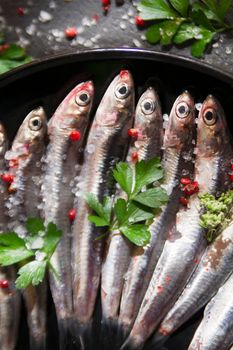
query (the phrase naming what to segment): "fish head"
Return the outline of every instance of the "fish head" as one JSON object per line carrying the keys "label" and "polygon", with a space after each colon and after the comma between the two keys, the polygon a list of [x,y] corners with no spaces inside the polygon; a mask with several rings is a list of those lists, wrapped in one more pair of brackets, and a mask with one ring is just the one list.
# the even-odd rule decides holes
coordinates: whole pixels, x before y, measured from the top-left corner
{"label": "fish head", "polygon": [[224,112],[219,102],[212,95],[208,95],[203,103],[198,115],[197,138],[197,153],[201,154],[207,157],[223,152],[225,146],[228,146],[230,142],[229,132]]}
{"label": "fish head", "polygon": [[195,111],[194,101],[192,97],[189,92],[185,91],[177,98],[173,105],[169,118],[168,125],[165,131],[164,142],[164,146],[167,147],[179,149],[182,149],[183,147],[191,142],[194,136]]}
{"label": "fish head", "polygon": [[6,151],[8,147],[8,142],[5,129],[3,125],[2,124],[1,122],[0,124],[0,158],[3,158]]}
{"label": "fish head", "polygon": [[94,86],[92,81],[87,81],[79,84],[73,89],[71,91],[62,102],[57,109],[54,114],[49,123],[49,134],[53,128],[63,130],[66,132],[70,132],[70,130],[80,127],[80,125],[82,122],[86,124],[92,104],[94,95]]}
{"label": "fish head", "polygon": [[135,117],[135,123],[134,127],[139,130],[148,126],[149,127],[156,124],[159,119],[161,119],[161,109],[159,103],[158,95],[152,87],[149,87],[142,95],[139,100],[136,108]]}
{"label": "fish head", "polygon": [[127,70],[122,70],[119,75],[116,76],[109,86],[104,95],[99,106],[96,116],[95,121],[97,125],[108,127],[119,127],[127,120],[131,119],[134,103],[134,86],[133,79],[131,73]]}
{"label": "fish head", "polygon": [[44,109],[42,107],[38,107],[30,112],[26,117],[20,127],[15,137],[11,150],[8,154],[8,158],[10,156],[10,152],[14,153],[17,156],[26,155],[41,148],[41,146],[44,146],[44,142],[47,134],[47,120]]}

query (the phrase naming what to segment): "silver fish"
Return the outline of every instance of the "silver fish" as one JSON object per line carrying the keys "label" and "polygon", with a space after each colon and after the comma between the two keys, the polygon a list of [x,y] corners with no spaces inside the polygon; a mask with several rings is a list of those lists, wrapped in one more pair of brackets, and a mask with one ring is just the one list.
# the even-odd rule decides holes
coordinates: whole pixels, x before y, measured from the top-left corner
{"label": "silver fish", "polygon": [[[47,132],[47,120],[43,108],[40,107],[30,112],[24,120],[17,133],[14,139],[11,149],[7,152],[5,157],[8,161],[9,165],[9,173],[14,176],[13,181],[9,189],[13,193],[9,196],[8,205],[9,215],[11,218],[11,224],[19,235],[27,234],[24,225],[26,218],[31,217],[40,217],[41,194],[40,196],[42,168],[41,159],[45,151]],[[46,348],[46,317],[47,309],[46,305],[47,297],[47,286],[44,280],[39,286],[30,286],[23,291],[27,312],[28,324],[30,336],[30,345],[31,349],[41,350]]]}
{"label": "silver fish", "polygon": [[215,240],[212,244],[208,246],[195,271],[181,295],[163,321],[154,340],[165,341],[166,337],[172,333],[191,317],[209,301],[232,272],[233,258],[233,223],[232,221]]}
{"label": "silver fish", "polygon": [[[127,161],[129,164],[133,164],[138,160],[146,160],[156,156],[159,157],[161,153],[162,141],[163,141],[162,116],[159,99],[154,89],[150,87],[141,95],[136,108],[134,126],[138,133],[137,139],[133,140],[130,146],[127,157]],[[118,318],[118,312],[124,279],[124,276],[128,267],[132,246],[129,241],[117,232],[113,232],[109,238],[107,244],[105,251],[106,258],[103,261],[102,267],[101,290],[101,304],[104,318],[112,320]],[[124,197],[124,192],[119,192],[117,197]]]}
{"label": "silver fish", "polygon": [[90,113],[94,96],[94,85],[90,80],[79,84],[68,94],[59,106],[50,120],[48,125],[49,143],[45,161],[46,166],[42,189],[43,200],[44,204],[43,211],[44,218],[46,223],[53,222],[63,231],[63,235],[55,252],[52,257],[51,262],[59,275],[59,279],[52,273],[50,273],[50,286],[58,320],[60,339],[60,347],[63,348],[67,339],[67,334],[72,313],[72,297],[71,274],[71,224],[68,213],[73,208],[74,194],[74,180],[78,173],[84,140],[86,131],[90,121]]}
{"label": "silver fish", "polygon": [[233,301],[232,297],[233,283],[233,275],[231,275],[224,285],[220,288],[218,292],[215,296],[209,303],[206,307],[204,313],[204,317],[195,333],[191,343],[188,350],[228,350],[233,343]]}
{"label": "silver fish", "polygon": [[[16,276],[15,269],[12,267],[0,267],[0,280],[2,284],[4,280],[10,285],[5,288],[0,287],[0,350],[13,350],[16,345],[18,332],[20,309],[20,293],[13,288],[13,286]],[[4,183],[0,180],[0,234],[7,231],[8,218],[6,214],[5,202],[7,198],[7,189]],[[0,122],[0,169],[1,175],[5,170],[5,163],[4,156],[6,151],[8,147],[8,142],[5,130],[2,124]]]}
{"label": "silver fish", "polygon": [[93,314],[97,292],[98,290],[101,271],[103,240],[95,241],[99,231],[87,218],[91,211],[83,198],[86,193],[93,193],[101,202],[105,195],[110,194],[109,182],[109,178],[111,167],[117,159],[124,159],[128,142],[128,129],[132,126],[134,105],[134,89],[132,77],[129,71],[124,70],[120,72],[110,84],[101,101],[96,113],[95,118],[90,130],[85,150],[84,161],[80,176],[81,180],[77,192],[77,201],[76,205],[78,214],[75,220],[73,228],[73,240],[72,245],[73,255],[72,259],[73,277],[73,290],[74,316],[79,324],[86,325],[90,323]]}
{"label": "silver fish", "polygon": [[193,144],[195,124],[194,102],[189,93],[185,92],[176,99],[173,106],[165,133],[163,149],[164,149],[164,154],[162,162],[164,170],[164,181],[163,185],[170,197],[169,201],[158,215],[154,219],[150,227],[151,237],[150,243],[144,249],[138,248],[134,248],[129,267],[127,273],[122,296],[119,320],[126,334],[130,329],[135,319],[148,286],[168,233],[174,223],[176,213],[179,207],[179,181],[184,171],[189,171],[189,176],[192,175],[192,171],[193,165],[192,160]]}
{"label": "silver fish", "polygon": [[[137,317],[129,337],[128,342],[134,346],[140,348],[153,332],[164,317],[182,291],[189,278],[196,266],[195,262],[203,253],[207,243],[204,237],[203,229],[199,226],[200,214],[200,204],[197,193],[190,198],[188,207],[180,210],[177,214],[176,219],[176,223],[167,240],[154,272]],[[207,192],[212,194],[227,189],[227,180],[228,176],[227,171],[232,156],[231,141],[224,114],[220,105],[212,96],[208,96],[204,102],[198,116],[197,140],[196,151],[195,174],[194,180],[199,184],[199,193],[202,194]]]}

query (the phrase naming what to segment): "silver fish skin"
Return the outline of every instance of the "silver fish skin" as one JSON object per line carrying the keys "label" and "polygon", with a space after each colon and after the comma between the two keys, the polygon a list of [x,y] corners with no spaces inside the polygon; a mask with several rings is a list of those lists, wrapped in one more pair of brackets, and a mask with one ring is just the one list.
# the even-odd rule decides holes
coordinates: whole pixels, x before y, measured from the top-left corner
{"label": "silver fish skin", "polygon": [[[142,95],[138,102],[135,113],[134,127],[138,133],[137,139],[132,141],[128,151],[127,160],[128,164],[135,164],[135,154],[138,160],[147,160],[153,157],[160,157],[163,138],[163,129],[162,125],[163,121],[159,99],[157,94],[153,88],[149,87]],[[103,315],[104,319],[117,319],[121,296],[124,280],[124,276],[128,267],[132,246],[129,241],[117,232],[113,232],[109,238],[105,248],[105,258],[102,265],[101,288],[101,302]],[[116,196],[124,198],[126,193],[120,191]]]}
{"label": "silver fish skin", "polygon": [[95,238],[99,236],[99,230],[88,220],[88,216],[91,212],[84,198],[87,193],[91,193],[97,196],[98,200],[102,201],[104,196],[110,194],[111,190],[109,182],[109,176],[111,172],[111,167],[117,160],[125,158],[128,144],[128,129],[132,126],[134,107],[134,86],[132,77],[129,71],[123,70],[116,76],[107,89],[101,101],[92,124],[85,149],[84,162],[80,175],[81,181],[77,190],[77,201],[76,205],[78,214],[73,227],[73,239],[72,246],[73,254],[72,258],[73,278],[73,290],[74,316],[77,322],[82,325],[88,325],[91,321],[100,280],[102,259],[104,240],[95,241]]}
{"label": "silver fish skin", "polygon": [[215,296],[207,305],[204,312],[204,317],[196,331],[189,347],[188,350],[228,350],[233,343],[233,301],[232,297],[233,283],[233,275],[231,275]]}
{"label": "silver fish skin", "polygon": [[119,321],[125,333],[127,333],[133,325],[151,278],[169,231],[173,225],[175,220],[175,215],[179,208],[179,183],[183,171],[189,171],[189,176],[191,176],[193,171],[192,154],[194,146],[193,144],[195,127],[195,122],[194,101],[188,92],[184,92],[176,100],[173,105],[165,132],[163,149],[164,153],[162,162],[164,170],[164,180],[163,185],[169,195],[169,201],[164,207],[158,215],[156,215],[150,227],[151,237],[150,243],[146,247],[142,248],[135,247],[133,251],[130,263],[125,280],[122,296]]}
{"label": "silver fish skin", "polygon": [[[0,350],[12,350],[15,348],[17,340],[18,332],[20,309],[20,293],[12,287],[14,283],[16,276],[15,269],[12,267],[0,267],[0,280],[7,280],[10,284],[8,288],[4,289],[0,287]],[[7,191],[5,184],[1,180],[0,185],[0,234],[7,231],[8,216],[6,214],[5,202],[8,196]],[[8,146],[8,142],[6,132],[2,124],[0,122],[0,174],[4,173],[5,169],[5,162],[4,155],[7,150]]]}
{"label": "silver fish skin", "polygon": [[155,341],[163,341],[178,328],[189,319],[211,299],[220,287],[232,272],[233,258],[233,222],[231,222],[215,240],[212,244],[208,246],[197,267],[181,295],[167,315],[161,324],[157,334],[154,338]]}
{"label": "silver fish skin", "polygon": [[[127,342],[135,347],[140,348],[154,331],[181,293],[187,281],[196,267],[195,261],[200,258],[206,248],[207,244],[203,231],[199,224],[201,212],[200,203],[198,198],[198,194],[194,194],[189,201],[189,207],[180,209],[176,216],[176,223],[169,235],[157,264],[137,317]],[[194,180],[198,182],[199,186],[199,194],[208,193],[214,194],[218,191],[222,191],[227,189],[229,183],[227,170],[229,166],[232,156],[231,139],[227,126],[225,116],[220,105],[214,97],[209,95],[203,103],[198,118],[195,172]]]}
{"label": "silver fish skin", "polygon": [[[11,149],[7,152],[5,157],[9,163],[9,173],[14,175],[14,180],[10,187],[10,191],[14,192],[9,197],[8,205],[9,215],[13,212],[11,224],[19,235],[26,234],[24,223],[28,217],[40,217],[41,196],[40,192],[41,188],[42,164],[41,159],[45,152],[47,135],[47,119],[43,108],[40,107],[33,110],[27,115],[19,129],[14,139]],[[46,305],[47,299],[47,285],[45,280],[41,284],[35,287],[31,285],[23,291],[23,296],[25,301],[27,312],[27,317],[30,336],[30,349],[41,350],[45,349],[46,343],[46,317],[47,309]]]}
{"label": "silver fish skin", "polygon": [[[43,204],[43,214],[46,223],[53,222],[62,230],[63,234],[58,246],[51,259],[52,264],[59,275],[59,279],[51,272],[49,276],[51,292],[55,306],[58,322],[60,341],[60,347],[66,346],[62,343],[67,341],[67,331],[72,314],[73,306],[72,307],[71,262],[71,223],[68,214],[73,207],[74,195],[73,191],[75,178],[78,172],[86,130],[90,123],[90,114],[94,96],[94,86],[92,81],[87,81],[79,84],[71,90],[59,106],[50,120],[48,126],[49,143],[45,159],[45,171],[42,188]],[[76,141],[71,139],[71,135],[78,132],[80,133],[80,139]]]}

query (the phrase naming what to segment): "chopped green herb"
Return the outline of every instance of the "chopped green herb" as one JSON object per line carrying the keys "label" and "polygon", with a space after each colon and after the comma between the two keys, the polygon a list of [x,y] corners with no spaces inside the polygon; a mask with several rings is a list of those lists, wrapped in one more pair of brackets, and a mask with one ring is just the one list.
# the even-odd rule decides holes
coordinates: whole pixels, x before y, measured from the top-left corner
{"label": "chopped green herb", "polygon": [[200,196],[200,201],[203,208],[204,212],[201,216],[200,222],[200,226],[205,229],[205,236],[207,241],[211,243],[226,226],[232,218],[233,212],[232,213],[233,207],[233,190],[229,190],[228,192],[222,193],[220,197],[216,198],[212,195],[207,193]]}
{"label": "chopped green herb", "polygon": [[[104,227],[108,233],[113,232],[118,232],[122,234],[136,245],[143,246],[149,243],[150,239],[150,232],[148,228],[151,221],[155,215],[155,210],[159,208],[168,201],[168,197],[165,191],[160,186],[159,182],[163,177],[163,170],[159,158],[153,158],[147,162],[143,161],[138,161],[135,166],[122,162],[118,163],[113,171],[113,176],[121,188],[124,193],[124,198],[117,197],[114,202],[110,197],[105,197],[103,203],[99,202],[97,198],[92,194],[86,194],[86,201],[95,214],[89,216],[89,220],[97,227]],[[107,233],[96,238],[98,239],[105,237]]]}

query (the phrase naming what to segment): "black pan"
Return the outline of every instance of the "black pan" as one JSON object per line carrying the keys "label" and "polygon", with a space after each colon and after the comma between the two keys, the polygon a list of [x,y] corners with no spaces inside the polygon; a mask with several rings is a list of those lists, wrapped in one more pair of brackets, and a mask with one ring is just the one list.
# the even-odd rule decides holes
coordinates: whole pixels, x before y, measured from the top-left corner
{"label": "black pan", "polygon": [[[158,90],[161,100],[163,113],[168,113],[176,97],[184,90],[189,90],[195,98],[196,102],[202,102],[207,95],[211,93],[220,100],[227,116],[229,128],[233,128],[232,116],[233,112],[233,77],[228,74],[201,62],[199,63],[189,58],[182,58],[164,53],[157,53],[144,50],[124,48],[120,49],[101,49],[54,57],[50,59],[38,61],[16,69],[1,76],[0,81],[0,118],[6,126],[11,141],[23,119],[30,110],[40,105],[44,107],[49,118],[65,96],[76,84],[84,79],[90,79],[94,81],[96,91],[93,114],[106,88],[114,76],[123,68],[129,68],[134,76],[137,98],[148,84],[153,84]],[[200,320],[201,311],[194,318],[183,326],[165,345],[166,350],[186,350],[191,339],[192,335]],[[48,329],[48,349],[58,349],[56,321],[52,301],[49,306]],[[17,350],[28,350],[28,335],[25,312],[23,307]]]}

